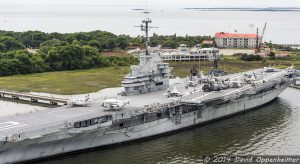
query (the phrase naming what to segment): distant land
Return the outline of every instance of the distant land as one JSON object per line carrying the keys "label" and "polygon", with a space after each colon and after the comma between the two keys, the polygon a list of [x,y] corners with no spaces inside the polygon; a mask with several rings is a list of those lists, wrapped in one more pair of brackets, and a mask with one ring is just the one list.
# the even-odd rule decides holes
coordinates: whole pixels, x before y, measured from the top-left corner
{"label": "distant land", "polygon": [[262,11],[279,12],[296,11],[300,11],[300,8],[294,7],[283,7],[285,8],[280,7],[276,7],[260,8],[198,8],[192,7],[194,8],[184,8],[182,9],[188,10],[192,10],[209,11]]}
{"label": "distant land", "polygon": [[138,11],[142,11],[146,9],[138,8],[133,9],[131,10]]}

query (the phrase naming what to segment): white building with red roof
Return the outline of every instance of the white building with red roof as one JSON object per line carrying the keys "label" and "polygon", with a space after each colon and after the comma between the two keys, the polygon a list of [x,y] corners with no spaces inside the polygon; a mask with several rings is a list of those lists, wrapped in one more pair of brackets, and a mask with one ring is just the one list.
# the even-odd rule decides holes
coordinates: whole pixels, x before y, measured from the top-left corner
{"label": "white building with red roof", "polygon": [[[233,33],[229,33],[219,32],[215,34],[215,40],[218,48],[254,48],[256,47],[256,43],[257,35],[255,34],[249,34]],[[261,36],[258,36],[259,44],[261,41]]]}

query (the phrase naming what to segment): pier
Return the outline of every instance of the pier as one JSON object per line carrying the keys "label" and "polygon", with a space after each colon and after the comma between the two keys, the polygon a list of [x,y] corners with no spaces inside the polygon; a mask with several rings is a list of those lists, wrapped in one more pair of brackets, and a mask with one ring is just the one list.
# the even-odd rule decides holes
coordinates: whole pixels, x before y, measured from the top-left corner
{"label": "pier", "polygon": [[68,101],[68,99],[61,98],[57,98],[52,96],[45,96],[37,95],[26,93],[21,93],[12,91],[0,90],[0,97],[6,98],[10,98],[16,100],[20,100],[33,102],[38,103],[48,103],[52,105],[66,105]]}

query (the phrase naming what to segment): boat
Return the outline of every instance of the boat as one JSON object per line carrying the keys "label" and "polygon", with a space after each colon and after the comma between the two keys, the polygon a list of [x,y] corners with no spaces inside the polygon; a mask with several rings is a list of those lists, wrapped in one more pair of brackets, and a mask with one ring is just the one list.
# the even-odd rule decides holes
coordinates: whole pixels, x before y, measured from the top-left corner
{"label": "boat", "polygon": [[[147,45],[145,50],[139,56],[140,61],[138,65],[131,66],[131,72],[125,76],[121,87],[103,89],[95,100],[87,97],[70,101],[67,105],[35,112],[0,118],[0,163],[13,163],[33,161],[101,147],[133,141],[166,134],[197,126],[251,110],[271,102],[293,82],[295,69],[291,67],[284,69],[274,69],[266,71],[265,68],[232,74],[226,74],[221,76],[209,75],[197,75],[197,71],[191,71],[191,77],[170,79],[170,67],[168,63],[162,62],[160,54],[149,51]],[[140,28],[145,31],[146,45],[148,41],[148,36],[151,20],[146,18]]]}

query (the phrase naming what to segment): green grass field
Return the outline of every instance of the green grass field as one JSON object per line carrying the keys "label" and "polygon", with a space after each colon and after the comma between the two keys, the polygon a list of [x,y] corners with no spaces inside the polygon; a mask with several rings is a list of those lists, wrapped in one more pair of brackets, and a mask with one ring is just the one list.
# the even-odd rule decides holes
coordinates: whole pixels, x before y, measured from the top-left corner
{"label": "green grass field", "polygon": [[24,92],[30,91],[51,93],[60,94],[76,94],[94,92],[104,88],[120,86],[122,80],[124,75],[128,73],[129,69],[128,67],[120,67],[118,68],[110,67],[108,68],[101,68],[85,70],[69,71],[53,72],[43,73],[39,73],[24,75],[19,75],[4,77],[0,77],[0,88],[3,89],[14,90]]}
{"label": "green grass field", "polygon": [[[0,88],[3,89],[19,91],[24,92],[30,91],[51,93],[60,94],[79,94],[84,93],[95,92],[102,89],[110,87],[115,87],[120,86],[124,75],[126,75],[129,71],[129,67],[111,67],[107,68],[99,68],[86,70],[66,71],[56,72],[40,73],[24,75],[19,75],[4,77],[0,77]],[[221,69],[231,73],[250,70],[253,69],[271,65],[276,64],[276,67],[285,68],[294,64],[299,70],[300,66],[300,61],[286,61],[278,60],[263,62],[259,61],[249,62],[241,61],[231,57],[227,57],[220,62]],[[189,74],[189,70],[194,66],[199,69],[199,62],[171,62],[170,64],[173,69],[173,75],[176,76],[185,77]],[[210,61],[200,61],[200,68],[206,73],[211,68],[212,64]]]}
{"label": "green grass field", "polygon": [[[252,62],[239,60],[233,57],[229,56],[225,56],[225,59],[220,62],[220,68],[225,71],[229,73],[234,73],[243,71],[247,71],[253,69],[261,68],[264,67],[268,67],[269,65],[273,66],[275,64],[276,69],[277,68],[286,68],[294,64],[294,66],[298,69],[300,69],[300,61],[298,60],[294,61],[282,60],[269,60],[265,62],[259,61],[250,61]],[[189,73],[189,71],[193,66],[199,69],[205,73],[207,73],[212,67],[212,62],[210,61],[199,61],[201,62],[198,61],[194,62],[171,62],[169,66],[173,67],[173,72],[175,76],[186,77]]]}

